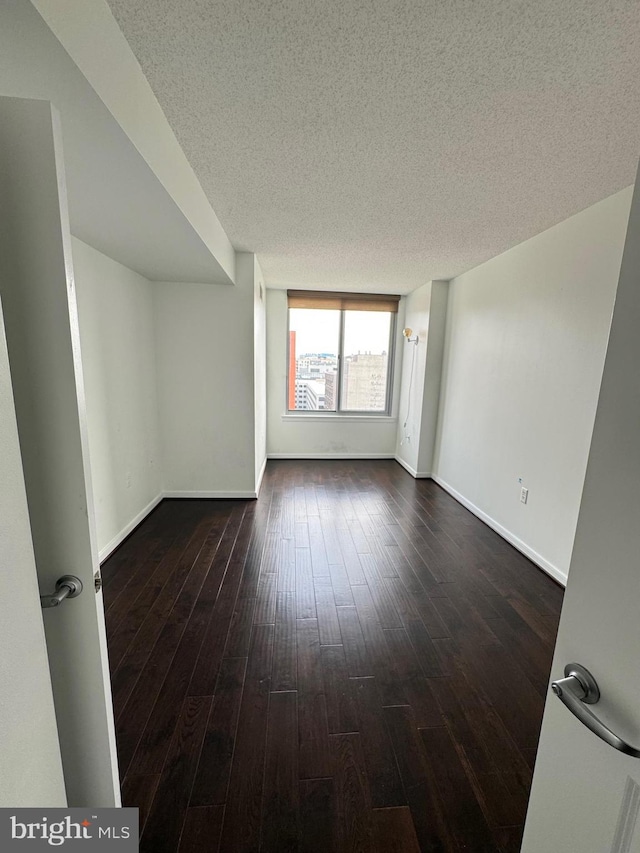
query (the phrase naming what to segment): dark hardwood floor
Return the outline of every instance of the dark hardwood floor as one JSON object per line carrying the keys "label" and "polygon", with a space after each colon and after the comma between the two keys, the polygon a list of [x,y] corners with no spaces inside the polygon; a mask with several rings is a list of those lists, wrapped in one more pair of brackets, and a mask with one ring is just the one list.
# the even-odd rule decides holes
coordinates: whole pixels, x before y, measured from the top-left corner
{"label": "dark hardwood floor", "polygon": [[471,851],[518,852],[563,590],[430,480],[413,480],[396,462],[269,462],[259,501],[165,500],[103,566],[107,626],[124,804],[141,808],[141,850],[156,853],[328,851]]}

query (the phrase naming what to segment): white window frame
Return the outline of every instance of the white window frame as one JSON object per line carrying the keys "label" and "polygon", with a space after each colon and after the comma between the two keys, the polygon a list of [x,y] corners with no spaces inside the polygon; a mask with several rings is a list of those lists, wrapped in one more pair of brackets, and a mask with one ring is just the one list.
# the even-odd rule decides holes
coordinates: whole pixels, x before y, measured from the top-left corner
{"label": "white window frame", "polygon": [[322,310],[324,309],[287,308],[286,358],[285,413],[284,417],[299,418],[308,418],[315,417],[319,418],[344,417],[352,419],[365,418],[390,418],[393,404],[393,385],[395,354],[397,312],[381,312],[390,314],[386,388],[385,398],[386,404],[384,410],[353,410],[341,409],[342,393],[344,336],[345,326],[345,313],[355,309],[338,309],[340,314],[338,345],[337,395],[336,410],[307,410],[289,409],[288,390],[289,386],[290,348],[290,310]]}

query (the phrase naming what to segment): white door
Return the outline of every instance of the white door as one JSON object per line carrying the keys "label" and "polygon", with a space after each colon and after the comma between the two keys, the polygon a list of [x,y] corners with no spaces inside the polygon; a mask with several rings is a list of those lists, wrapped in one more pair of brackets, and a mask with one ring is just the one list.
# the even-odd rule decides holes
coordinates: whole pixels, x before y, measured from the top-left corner
{"label": "white door", "polygon": [[[51,104],[45,101],[0,98],[0,291],[34,553],[40,593],[51,593],[59,576],[69,574],[80,576],[85,590],[78,598],[43,612],[44,625],[66,792],[69,806],[107,806],[120,805],[112,709],[107,663],[102,596],[94,591],[93,576],[98,567],[86,432],[86,421],[59,119]],[[13,602],[2,600],[3,614]],[[0,659],[4,660],[8,651],[0,646]],[[2,480],[0,490],[4,494],[9,488]]]}
{"label": "white door", "polygon": [[[631,211],[568,583],[552,670],[552,680],[563,679],[566,664],[580,663],[593,675],[602,695],[596,704],[578,703],[578,710],[588,708],[617,736],[640,750],[640,181],[637,181]],[[626,755],[600,740],[549,690],[522,849],[523,853],[640,853],[640,759]]]}
{"label": "white door", "polygon": [[24,482],[2,316],[0,304],[0,484],[0,600],[2,611],[0,622],[0,682],[2,693],[0,709],[0,807],[66,806],[66,799],[51,686]]}

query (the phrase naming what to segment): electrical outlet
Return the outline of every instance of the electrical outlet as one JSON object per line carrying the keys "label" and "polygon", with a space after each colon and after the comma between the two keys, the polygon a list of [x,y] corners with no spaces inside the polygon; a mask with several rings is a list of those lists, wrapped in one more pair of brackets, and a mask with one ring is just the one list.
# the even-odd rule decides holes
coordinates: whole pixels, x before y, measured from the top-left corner
{"label": "electrical outlet", "polygon": [[528,493],[529,489],[522,486],[520,492],[520,500],[523,504],[527,504],[528,498]]}

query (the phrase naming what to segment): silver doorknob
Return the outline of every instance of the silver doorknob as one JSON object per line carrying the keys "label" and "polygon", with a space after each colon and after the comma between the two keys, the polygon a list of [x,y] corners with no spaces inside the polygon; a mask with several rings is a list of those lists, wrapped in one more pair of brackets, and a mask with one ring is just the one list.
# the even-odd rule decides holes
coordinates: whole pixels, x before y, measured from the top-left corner
{"label": "silver doorknob", "polygon": [[587,706],[598,702],[600,698],[600,691],[594,678],[588,670],[580,664],[573,663],[565,666],[564,672],[565,678],[552,682],[551,687],[553,691],[568,709],[588,728],[596,735],[612,747],[630,756],[640,758],[640,751],[619,737],[597,718]]}
{"label": "silver doorknob", "polygon": [[80,595],[83,589],[82,581],[78,577],[71,575],[65,575],[60,577],[56,583],[54,593],[50,595],[40,595],[41,608],[47,608],[56,607],[62,603],[66,598],[74,598]]}

